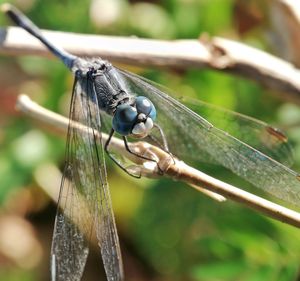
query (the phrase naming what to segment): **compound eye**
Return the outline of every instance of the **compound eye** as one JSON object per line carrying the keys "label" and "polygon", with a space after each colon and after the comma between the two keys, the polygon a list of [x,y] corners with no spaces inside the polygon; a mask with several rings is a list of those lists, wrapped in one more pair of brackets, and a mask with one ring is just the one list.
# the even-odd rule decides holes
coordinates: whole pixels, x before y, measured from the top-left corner
{"label": "compound eye", "polygon": [[124,136],[131,134],[131,131],[136,121],[137,117],[137,112],[136,108],[126,104],[122,104],[124,105],[119,105],[117,108],[114,116],[112,122],[113,129],[120,134]]}
{"label": "compound eye", "polygon": [[151,101],[147,98],[143,96],[137,96],[135,102],[136,100],[136,108],[138,112],[139,113],[143,113],[148,117],[149,117],[154,121],[156,117],[156,110],[154,106]]}

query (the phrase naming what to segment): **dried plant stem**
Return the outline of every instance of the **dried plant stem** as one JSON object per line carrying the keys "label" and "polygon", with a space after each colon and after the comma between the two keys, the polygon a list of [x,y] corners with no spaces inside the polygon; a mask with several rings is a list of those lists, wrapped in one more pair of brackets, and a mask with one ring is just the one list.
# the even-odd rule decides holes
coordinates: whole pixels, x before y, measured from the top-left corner
{"label": "dried plant stem", "polygon": [[[100,36],[76,34],[63,32],[43,31],[44,35],[52,42],[56,42],[66,50],[76,55],[86,57],[95,57],[100,56],[105,59],[108,59],[114,62],[136,65],[162,67],[169,67],[181,69],[200,68],[207,68],[230,73],[248,78],[260,83],[278,92],[285,92],[285,97],[291,98],[300,103],[300,71],[291,64],[262,51],[238,42],[222,38],[203,36],[199,39],[166,41],[160,40],[107,36]],[[34,38],[25,31],[20,28],[14,27],[10,27],[6,29],[0,29],[0,53],[4,54],[23,55],[31,55],[50,56],[49,51]]]}
{"label": "dried plant stem", "polygon": [[[207,175],[202,172],[187,165],[183,162],[177,159],[173,159],[170,155],[159,148],[148,143],[142,141],[130,143],[131,149],[140,154],[157,158],[159,167],[165,172],[161,175],[154,164],[151,162],[135,156],[127,152],[121,140],[117,138],[113,138],[111,144],[117,150],[133,162],[142,167],[142,175],[149,177],[157,177],[166,176],[189,184],[198,189],[199,187],[204,188],[210,193],[215,193],[243,204],[264,214],[275,219],[294,226],[300,228],[300,214],[296,212],[252,194]],[[18,101],[17,108],[27,115],[56,128],[66,131],[69,123],[68,119],[45,109],[33,102],[26,95],[21,95]],[[82,125],[72,122],[70,126],[80,126],[83,130],[87,130]],[[107,135],[101,134],[103,140],[107,139]]]}
{"label": "dried plant stem", "polygon": [[[69,119],[62,116],[58,114],[44,108],[40,106],[36,103],[29,99],[29,97],[25,95],[20,95],[18,99],[17,109],[21,111],[27,115],[39,121],[63,132],[67,131],[69,124]],[[137,162],[137,158],[128,152],[124,147],[123,141],[117,138],[113,137],[110,143],[110,147],[117,152],[121,153],[131,160]],[[194,188],[215,200],[221,202],[227,200],[222,196],[212,192],[199,186],[193,185],[191,184]],[[81,125],[75,122],[71,122],[73,127],[77,126],[79,129],[84,130],[88,133],[88,129]],[[101,136],[104,142],[108,140],[108,135],[102,132]],[[132,146],[132,144],[129,144],[133,150],[138,148]],[[98,132],[95,133],[99,136]]]}
{"label": "dried plant stem", "polygon": [[272,41],[277,43],[275,47],[278,54],[283,58],[293,63],[296,67],[300,68],[300,56],[299,52],[300,46],[300,1],[288,0],[277,0],[270,2],[270,9],[268,9],[268,16],[271,26],[271,33]]}

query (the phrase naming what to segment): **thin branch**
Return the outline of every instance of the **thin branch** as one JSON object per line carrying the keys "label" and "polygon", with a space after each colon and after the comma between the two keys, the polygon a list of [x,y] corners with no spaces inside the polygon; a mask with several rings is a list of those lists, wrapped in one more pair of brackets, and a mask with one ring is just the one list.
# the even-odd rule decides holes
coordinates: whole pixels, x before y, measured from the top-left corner
{"label": "thin branch", "polygon": [[272,30],[272,41],[277,43],[275,47],[277,52],[280,56],[289,61],[293,63],[296,67],[300,67],[300,56],[299,52],[300,46],[300,2],[292,0],[277,0],[270,3],[270,8],[268,11],[269,15],[268,15],[271,22]]}
{"label": "thin branch", "polygon": [[[76,55],[85,57],[98,56],[115,62],[142,66],[169,67],[182,69],[199,68],[207,68],[227,72],[247,78],[251,79],[277,91],[282,91],[296,101],[300,102],[300,71],[291,64],[264,52],[241,43],[230,40],[224,38],[203,36],[199,39],[165,41],[161,40],[130,38],[124,37],[100,36],[76,34],[63,32],[43,31],[46,37],[55,42],[68,51]],[[0,53],[4,54],[23,55],[30,55],[51,56],[44,46],[26,32],[20,28],[14,27],[10,27],[6,29],[0,29]]]}
{"label": "thin branch", "polygon": [[[201,172],[187,165],[183,162],[177,159],[173,159],[170,155],[159,148],[148,143],[142,141],[130,143],[130,149],[139,154],[156,159],[160,168],[164,171],[163,175],[157,170],[157,165],[153,165],[153,162],[145,160],[127,152],[123,145],[119,145],[121,140],[113,137],[111,144],[117,149],[126,157],[136,164],[142,169],[142,175],[149,177],[159,177],[166,176],[189,184],[196,187],[200,186],[210,191],[221,195],[243,204],[264,214],[275,219],[294,226],[300,228],[300,213],[296,212],[245,191],[216,179]],[[67,130],[68,119],[45,109],[33,102],[26,96],[23,95],[19,98],[17,107],[24,113],[45,123],[64,130]],[[72,121],[71,126],[80,126],[84,130],[92,130]],[[105,134],[101,134],[104,140],[107,136]]]}
{"label": "thin branch", "polygon": [[[47,124],[51,127],[65,133],[67,131],[69,124],[69,119],[65,118],[58,114],[44,108],[40,106],[36,103],[30,100],[28,96],[24,95],[20,95],[18,98],[17,106],[16,104],[17,109],[34,119],[38,120],[42,123]],[[123,140],[113,137],[110,143],[110,147],[117,152],[125,156],[136,163],[141,165],[141,162],[137,163],[141,158],[138,158],[131,153],[124,149],[124,144]],[[226,201],[226,198],[220,195],[215,193],[196,185],[190,184],[193,187],[216,201],[221,202]],[[87,133],[91,133],[90,129],[80,124],[72,121],[72,126],[77,128]],[[100,133],[104,143],[108,140],[108,135],[104,133]],[[133,146],[129,143],[131,150],[137,150],[137,148]],[[99,138],[99,134],[97,131],[96,134]],[[139,151],[136,152],[140,153]]]}

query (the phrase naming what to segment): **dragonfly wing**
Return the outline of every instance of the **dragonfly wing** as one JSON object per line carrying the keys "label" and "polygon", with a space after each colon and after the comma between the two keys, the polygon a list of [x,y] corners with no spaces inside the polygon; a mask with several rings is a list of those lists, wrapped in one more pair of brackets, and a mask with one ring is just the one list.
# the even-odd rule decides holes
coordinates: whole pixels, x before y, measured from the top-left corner
{"label": "dragonfly wing", "polygon": [[208,155],[218,163],[234,172],[236,174],[274,196],[296,205],[300,203],[300,186],[299,175],[292,170],[245,143],[232,136],[228,133],[215,127],[202,117],[153,85],[147,80],[136,75],[121,71],[120,75],[129,90],[133,94],[147,96],[153,103],[156,107],[158,113],[157,122],[163,130],[166,136],[170,148],[170,152],[189,164],[193,164],[195,157],[202,159]]}
{"label": "dragonfly wing", "polygon": [[108,281],[123,280],[123,271],[119,244],[106,175],[104,152],[101,136],[101,124],[100,113],[97,104],[97,97],[94,90],[93,81],[89,78],[83,77],[76,80],[74,86],[70,112],[70,119],[81,124],[75,126],[69,125],[67,148],[67,163],[60,194],[60,206],[57,214],[52,247],[52,255],[55,280],[80,280],[86,261],[88,250],[87,241],[97,236]]}
{"label": "dragonfly wing", "polygon": [[279,162],[287,166],[291,166],[293,163],[293,151],[286,135],[278,129],[260,120],[235,112],[212,105],[199,100],[192,99],[183,97],[179,100],[195,112],[206,119],[215,126],[229,133],[235,137],[267,155]]}
{"label": "dragonfly wing", "polygon": [[51,254],[51,269],[52,281],[60,281],[64,280],[69,281],[77,281],[81,280],[89,250],[88,245],[82,231],[78,226],[84,227],[82,223],[86,221],[81,217],[81,213],[80,201],[76,193],[73,189],[73,183],[68,181],[66,177],[72,174],[72,170],[70,167],[66,167],[62,181],[59,202],[60,206],[57,211],[53,236]]}

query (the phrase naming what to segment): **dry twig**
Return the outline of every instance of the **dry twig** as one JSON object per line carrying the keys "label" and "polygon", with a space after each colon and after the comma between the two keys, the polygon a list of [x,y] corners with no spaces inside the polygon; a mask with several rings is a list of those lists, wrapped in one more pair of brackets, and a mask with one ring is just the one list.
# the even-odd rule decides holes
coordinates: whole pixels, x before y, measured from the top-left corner
{"label": "dry twig", "polygon": [[[159,167],[165,172],[161,175],[157,169],[157,165],[155,165],[151,162],[135,156],[127,152],[121,140],[117,138],[113,138],[111,144],[116,149],[126,157],[142,168],[143,175],[149,177],[156,177],[167,176],[186,183],[196,188],[203,187],[210,192],[219,194],[226,197],[243,204],[264,214],[275,219],[294,226],[300,228],[300,214],[296,212],[252,194],[207,175],[187,165],[183,162],[177,159],[174,160],[170,155],[159,148],[142,141],[130,143],[131,149],[139,154],[148,155],[157,159]],[[69,123],[68,119],[43,108],[30,100],[27,96],[21,95],[18,101],[17,108],[27,115],[32,117],[44,123],[59,129],[66,131]],[[80,126],[83,130],[87,130],[82,126],[72,121],[71,126]],[[102,137],[104,140],[108,137],[103,133]]]}
{"label": "dry twig", "polygon": [[300,56],[299,52],[300,46],[300,2],[292,0],[277,0],[270,3],[269,16],[273,29],[271,35],[272,40],[276,45],[275,47],[280,56],[287,60],[291,62],[298,67],[300,66]]}
{"label": "dry twig", "polygon": [[[274,90],[279,91],[283,91],[296,101],[300,102],[300,71],[291,64],[262,51],[234,41],[217,37],[210,38],[203,36],[199,39],[167,41],[160,40],[131,38],[107,36],[100,36],[76,34],[63,32],[43,31],[45,35],[50,41],[57,42],[66,50],[78,56],[89,57],[101,56],[103,58],[116,62],[136,65],[162,67],[169,67],[182,69],[195,68],[208,68],[231,73],[245,77],[261,83]],[[49,51],[34,38],[25,31],[20,28],[14,27],[0,30],[0,53],[4,54],[23,55],[33,55],[50,56]]]}

